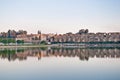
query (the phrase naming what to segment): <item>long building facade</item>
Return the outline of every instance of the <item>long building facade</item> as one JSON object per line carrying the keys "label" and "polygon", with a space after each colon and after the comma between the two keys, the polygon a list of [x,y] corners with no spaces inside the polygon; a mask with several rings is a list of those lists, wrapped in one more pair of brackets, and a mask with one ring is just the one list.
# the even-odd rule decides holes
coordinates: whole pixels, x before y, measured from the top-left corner
{"label": "long building facade", "polygon": [[80,44],[85,44],[89,43],[90,44],[95,43],[99,44],[97,43],[120,43],[120,32],[116,32],[102,33],[101,32],[97,33],[89,33],[89,30],[87,29],[80,29],[82,30],[78,30],[80,31],[76,33],[71,33],[71,32],[64,34],[44,34],[40,32],[42,31],[38,31],[38,33],[36,34],[27,34],[27,31],[21,30],[18,31],[10,30],[6,33],[4,32],[0,33],[0,38],[13,38],[17,40],[15,41],[19,40],[23,40],[26,43],[35,43],[37,44],[41,42],[41,41],[45,41],[50,44],[70,44],[68,45],[73,44],[77,45]]}
{"label": "long building facade", "polygon": [[50,44],[63,43],[120,43],[120,32],[111,32],[109,33],[74,33],[76,34],[71,33],[61,34],[63,35],[59,34],[61,35],[56,35],[50,38],[49,41],[50,42],[52,43]]}

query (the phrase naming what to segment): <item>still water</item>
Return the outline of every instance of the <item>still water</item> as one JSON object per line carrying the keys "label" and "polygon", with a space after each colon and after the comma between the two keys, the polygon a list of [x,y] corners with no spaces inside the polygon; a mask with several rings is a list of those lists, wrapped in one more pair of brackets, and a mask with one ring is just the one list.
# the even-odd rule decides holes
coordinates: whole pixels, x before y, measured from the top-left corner
{"label": "still water", "polygon": [[0,80],[120,80],[120,48],[81,48],[83,49],[77,48],[24,48],[16,49],[18,48],[14,49],[0,49]]}

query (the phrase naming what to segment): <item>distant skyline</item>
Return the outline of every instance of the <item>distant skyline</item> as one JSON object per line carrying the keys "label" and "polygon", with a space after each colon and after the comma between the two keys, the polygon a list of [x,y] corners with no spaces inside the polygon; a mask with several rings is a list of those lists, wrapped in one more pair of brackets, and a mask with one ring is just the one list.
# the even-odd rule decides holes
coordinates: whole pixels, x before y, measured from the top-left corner
{"label": "distant skyline", "polygon": [[120,0],[0,0],[0,32],[7,31],[10,29],[19,30],[21,29],[29,31],[27,32],[30,33],[37,33],[38,30],[41,30],[43,34],[44,33],[59,33],[74,32],[72,33],[78,32],[79,29],[89,29],[90,32],[120,32]]}

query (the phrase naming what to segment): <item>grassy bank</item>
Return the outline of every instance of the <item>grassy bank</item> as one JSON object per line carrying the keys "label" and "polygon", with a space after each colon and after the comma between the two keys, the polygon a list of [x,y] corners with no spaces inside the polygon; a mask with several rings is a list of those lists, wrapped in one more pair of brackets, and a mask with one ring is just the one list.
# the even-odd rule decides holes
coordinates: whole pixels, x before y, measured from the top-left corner
{"label": "grassy bank", "polygon": [[3,45],[1,46],[0,47],[1,48],[18,48],[31,47],[47,47],[51,45]]}

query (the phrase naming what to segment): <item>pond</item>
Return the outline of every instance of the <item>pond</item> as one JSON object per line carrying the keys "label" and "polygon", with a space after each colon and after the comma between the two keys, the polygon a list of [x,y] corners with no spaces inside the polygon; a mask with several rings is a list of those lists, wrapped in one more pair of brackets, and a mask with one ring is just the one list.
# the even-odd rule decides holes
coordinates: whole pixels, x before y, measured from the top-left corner
{"label": "pond", "polygon": [[47,48],[22,48],[4,49],[0,49],[0,80],[120,80],[120,48],[54,48],[51,47]]}

